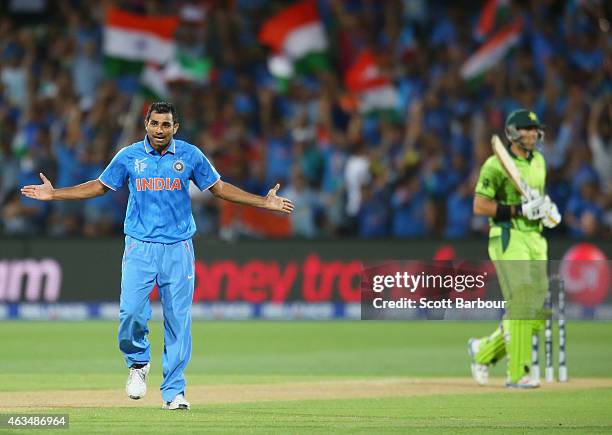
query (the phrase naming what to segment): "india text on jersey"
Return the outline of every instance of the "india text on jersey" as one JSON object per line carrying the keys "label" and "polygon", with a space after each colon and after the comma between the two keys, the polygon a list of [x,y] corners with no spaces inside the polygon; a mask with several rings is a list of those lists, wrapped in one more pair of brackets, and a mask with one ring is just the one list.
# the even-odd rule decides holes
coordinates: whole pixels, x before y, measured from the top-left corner
{"label": "india text on jersey", "polygon": [[172,182],[170,178],[164,178],[157,177],[153,178],[136,178],[136,190],[138,191],[153,190],[157,191],[162,190],[181,190],[181,183],[180,178],[174,178]]}

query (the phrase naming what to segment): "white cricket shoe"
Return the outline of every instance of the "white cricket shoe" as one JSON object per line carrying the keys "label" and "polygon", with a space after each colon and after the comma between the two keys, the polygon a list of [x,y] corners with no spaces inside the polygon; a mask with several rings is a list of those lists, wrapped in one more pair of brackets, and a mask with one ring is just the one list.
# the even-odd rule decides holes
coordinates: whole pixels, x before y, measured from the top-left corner
{"label": "white cricket shoe", "polygon": [[147,390],[146,383],[146,378],[150,368],[150,363],[148,363],[141,368],[130,368],[130,370],[126,385],[126,392],[128,396],[132,399],[136,400],[141,398],[145,396]]}
{"label": "white cricket shoe", "polygon": [[182,393],[178,393],[175,397],[171,402],[165,402],[162,407],[162,409],[173,410],[190,410],[190,405],[188,401],[187,401]]}
{"label": "white cricket shoe", "polygon": [[468,352],[471,358],[471,373],[473,378],[478,385],[485,385],[488,383],[489,373],[489,366],[485,364],[480,364],[476,362],[475,357],[479,350],[481,340],[472,338],[468,340]]}
{"label": "white cricket shoe", "polygon": [[540,387],[540,381],[533,378],[530,374],[525,374],[518,382],[514,383],[509,380],[506,381],[506,387],[509,388],[532,389]]}

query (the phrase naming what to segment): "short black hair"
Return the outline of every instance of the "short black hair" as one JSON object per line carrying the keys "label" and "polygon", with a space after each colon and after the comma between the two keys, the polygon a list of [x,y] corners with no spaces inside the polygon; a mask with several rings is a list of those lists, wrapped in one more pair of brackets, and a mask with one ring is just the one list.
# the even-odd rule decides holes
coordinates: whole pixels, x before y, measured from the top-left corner
{"label": "short black hair", "polygon": [[171,113],[173,118],[173,123],[178,123],[178,116],[175,108],[173,104],[168,102],[159,101],[153,103],[149,106],[145,121],[148,122],[150,118],[151,113],[155,112],[156,113]]}

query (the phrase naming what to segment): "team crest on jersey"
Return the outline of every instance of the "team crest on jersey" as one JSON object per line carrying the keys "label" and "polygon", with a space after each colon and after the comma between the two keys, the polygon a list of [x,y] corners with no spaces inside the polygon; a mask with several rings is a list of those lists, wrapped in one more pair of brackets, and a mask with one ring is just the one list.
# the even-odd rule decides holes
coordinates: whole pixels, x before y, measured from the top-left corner
{"label": "team crest on jersey", "polygon": [[146,169],[147,165],[147,164],[143,162],[148,159],[146,158],[142,158],[144,159],[135,159],[134,164],[135,171],[139,174],[143,172]]}
{"label": "team crest on jersey", "polygon": [[185,166],[184,162],[180,160],[176,160],[172,165],[172,167],[177,173],[181,173],[184,171],[185,167]]}

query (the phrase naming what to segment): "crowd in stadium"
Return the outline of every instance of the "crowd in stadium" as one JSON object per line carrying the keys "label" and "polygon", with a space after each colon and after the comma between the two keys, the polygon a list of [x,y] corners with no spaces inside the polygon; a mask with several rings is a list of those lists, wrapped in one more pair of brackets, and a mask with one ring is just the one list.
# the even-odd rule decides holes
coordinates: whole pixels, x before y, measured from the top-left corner
{"label": "crowd in stadium", "polygon": [[[502,22],[520,19],[523,25],[517,46],[474,81],[460,76],[461,65],[484,43],[476,28],[484,1],[454,3],[422,0],[320,0],[316,2],[329,42],[330,67],[280,81],[268,69],[269,50],[257,40],[262,23],[289,2],[262,0],[188,2],[176,1],[87,1],[29,2],[9,1],[0,5],[0,235],[99,236],[121,234],[127,194],[126,189],[83,202],[37,202],[20,196],[19,186],[39,183],[41,171],[59,188],[97,178],[118,149],[145,136],[141,111],[130,117],[141,87],[140,76],[110,73],[103,49],[105,10],[112,3],[128,11],[145,14],[179,14],[180,24],[174,38],[179,51],[195,58],[207,58],[213,66],[206,80],[168,82],[168,99],[178,107],[180,127],[177,136],[202,148],[224,179],[254,193],[264,194],[279,181],[282,195],[291,199],[297,208],[291,217],[291,231],[295,237],[425,237],[464,238],[487,229],[487,220],[473,216],[472,203],[477,170],[491,153],[490,134],[503,134],[505,116],[523,106],[535,111],[546,126],[541,148],[548,164],[547,189],[563,215],[563,225],[554,232],[579,238],[612,237],[612,36],[609,23],[610,4],[603,1],[569,1],[513,2],[499,15]],[[360,111],[349,97],[343,78],[362,50],[372,50],[397,91],[398,105],[393,112],[371,114]],[[219,235],[218,205],[210,194],[193,193],[193,207],[200,235]]]}

